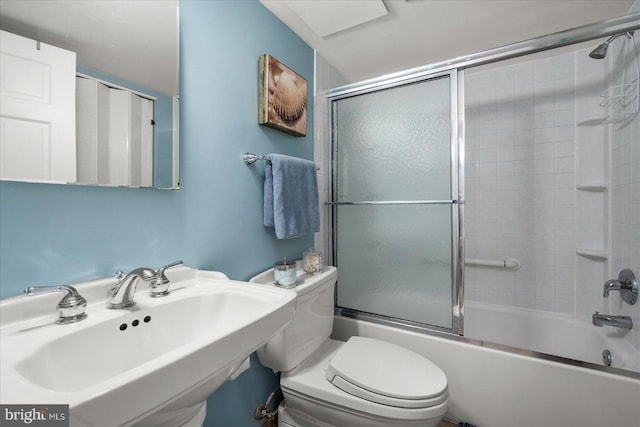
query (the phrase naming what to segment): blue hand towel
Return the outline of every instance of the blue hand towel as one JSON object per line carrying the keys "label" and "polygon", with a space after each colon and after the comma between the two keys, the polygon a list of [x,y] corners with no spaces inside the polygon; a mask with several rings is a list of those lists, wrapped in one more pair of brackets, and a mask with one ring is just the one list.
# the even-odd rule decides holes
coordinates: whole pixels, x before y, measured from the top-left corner
{"label": "blue hand towel", "polygon": [[264,225],[268,227],[274,227],[277,239],[287,239],[319,231],[319,202],[316,165],[310,161],[290,156],[275,154],[268,154],[270,161],[265,162],[264,203]]}

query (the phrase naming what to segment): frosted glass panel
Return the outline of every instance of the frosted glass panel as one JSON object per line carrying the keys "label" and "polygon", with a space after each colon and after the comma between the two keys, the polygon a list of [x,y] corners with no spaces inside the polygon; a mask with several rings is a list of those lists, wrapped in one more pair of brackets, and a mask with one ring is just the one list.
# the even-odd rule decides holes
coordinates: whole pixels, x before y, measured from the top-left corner
{"label": "frosted glass panel", "polygon": [[386,205],[382,206],[342,205],[336,208],[338,285],[337,290],[337,306],[451,329],[452,325],[451,230],[451,205]]}
{"label": "frosted glass panel", "polygon": [[355,201],[451,199],[450,180],[451,155],[450,77],[441,78],[339,100],[333,103],[334,115],[334,146],[337,151],[334,169],[337,184],[334,202]]}
{"label": "frosted glass panel", "polygon": [[[334,227],[335,261],[338,268],[337,305],[342,308],[449,329],[453,329],[452,264],[452,210],[458,207],[451,202],[451,77],[445,76],[425,81],[341,99],[333,102],[334,192]],[[358,204],[358,202],[376,202],[372,204]],[[438,202],[432,204],[420,201]]]}

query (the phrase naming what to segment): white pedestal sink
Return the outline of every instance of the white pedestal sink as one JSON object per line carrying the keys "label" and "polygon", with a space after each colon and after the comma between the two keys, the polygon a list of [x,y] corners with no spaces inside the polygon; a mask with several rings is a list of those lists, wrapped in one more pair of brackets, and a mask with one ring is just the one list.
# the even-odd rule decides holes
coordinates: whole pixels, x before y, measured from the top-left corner
{"label": "white pedestal sink", "polygon": [[166,273],[171,281],[169,296],[150,298],[143,282],[139,282],[135,297],[136,307],[120,310],[107,310],[106,293],[115,283],[115,279],[105,279],[73,285],[88,300],[87,319],[68,325],[56,324],[56,306],[61,294],[11,297],[0,301],[0,404],[70,404],[70,426],[176,426],[201,423],[204,418],[206,398],[239,369],[251,354],[289,323],[295,311],[295,292],[230,280],[224,274],[181,267]]}

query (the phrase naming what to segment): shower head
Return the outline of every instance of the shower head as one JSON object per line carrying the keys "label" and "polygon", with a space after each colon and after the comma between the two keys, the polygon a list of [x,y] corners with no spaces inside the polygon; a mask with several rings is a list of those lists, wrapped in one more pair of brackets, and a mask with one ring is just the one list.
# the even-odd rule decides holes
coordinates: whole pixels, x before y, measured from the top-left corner
{"label": "shower head", "polygon": [[620,36],[625,36],[632,37],[634,32],[629,32],[627,33],[623,33],[617,34],[612,36],[589,53],[589,57],[596,59],[604,59],[606,56],[608,47],[612,41],[616,38]]}
{"label": "shower head", "polygon": [[610,42],[606,41],[598,46],[592,51],[589,53],[589,57],[593,58],[594,59],[604,59],[606,56],[608,47]]}

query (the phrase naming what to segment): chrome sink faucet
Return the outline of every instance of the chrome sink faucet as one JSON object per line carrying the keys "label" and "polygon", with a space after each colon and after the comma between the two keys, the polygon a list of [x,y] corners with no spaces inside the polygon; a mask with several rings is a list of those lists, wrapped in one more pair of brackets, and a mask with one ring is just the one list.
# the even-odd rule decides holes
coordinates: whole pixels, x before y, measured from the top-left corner
{"label": "chrome sink faucet", "polygon": [[157,270],[145,267],[135,269],[125,275],[120,272],[116,276],[120,281],[112,288],[108,291],[108,308],[113,309],[121,309],[131,307],[135,305],[134,297],[139,279],[149,283],[150,291],[150,296],[155,297],[165,296],[169,294],[169,281],[164,272],[169,268],[183,264],[184,263],[180,260],[164,266]]}

